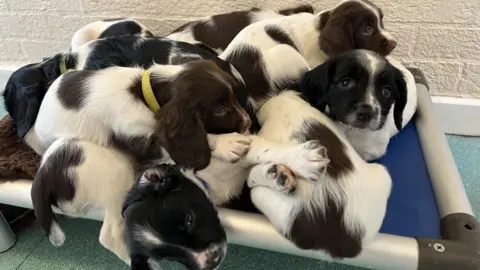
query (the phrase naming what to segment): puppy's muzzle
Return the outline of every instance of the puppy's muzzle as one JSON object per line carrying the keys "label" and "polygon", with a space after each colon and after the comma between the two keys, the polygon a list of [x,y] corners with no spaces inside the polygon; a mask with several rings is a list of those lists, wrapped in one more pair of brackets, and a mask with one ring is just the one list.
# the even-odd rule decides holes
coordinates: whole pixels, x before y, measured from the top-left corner
{"label": "puppy's muzzle", "polygon": [[240,121],[238,125],[237,124],[237,129],[236,131],[241,134],[245,133],[251,126],[252,124],[252,122],[248,114],[245,109],[241,108],[237,111],[239,111],[240,117]]}
{"label": "puppy's muzzle", "polygon": [[370,122],[374,117],[375,113],[374,109],[371,105],[367,104],[363,104],[359,105],[356,111],[356,120],[362,123],[366,124]]}

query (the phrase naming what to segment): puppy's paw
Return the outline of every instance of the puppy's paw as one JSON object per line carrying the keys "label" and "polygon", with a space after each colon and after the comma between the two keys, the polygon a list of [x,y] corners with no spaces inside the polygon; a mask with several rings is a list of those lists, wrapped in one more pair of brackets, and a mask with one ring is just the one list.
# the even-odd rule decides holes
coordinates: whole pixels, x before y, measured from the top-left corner
{"label": "puppy's paw", "polygon": [[295,193],[296,187],[296,180],[293,172],[287,167],[283,165],[272,164],[267,170],[267,177],[271,179],[272,187],[276,190],[287,195],[291,195]]}
{"label": "puppy's paw", "polygon": [[290,162],[286,164],[296,173],[310,180],[315,181],[320,180],[323,176],[326,171],[328,165],[330,161],[327,154],[327,149],[321,145],[319,141],[313,140],[296,146],[295,153],[292,153]]}
{"label": "puppy's paw", "polygon": [[294,193],[296,189],[296,181],[294,173],[286,166],[277,164],[268,163],[254,166],[251,171],[247,183],[248,187],[252,188],[260,186],[271,188],[283,194],[290,195]]}
{"label": "puppy's paw", "polygon": [[213,150],[212,155],[217,158],[233,163],[237,162],[248,153],[252,139],[247,136],[237,133],[230,133],[226,134],[215,135],[215,140],[212,146]]}

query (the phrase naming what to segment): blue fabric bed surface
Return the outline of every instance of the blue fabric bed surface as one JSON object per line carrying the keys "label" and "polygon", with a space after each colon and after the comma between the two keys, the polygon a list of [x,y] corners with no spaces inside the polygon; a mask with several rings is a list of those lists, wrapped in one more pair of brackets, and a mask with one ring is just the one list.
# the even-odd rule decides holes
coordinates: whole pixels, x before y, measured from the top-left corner
{"label": "blue fabric bed surface", "polygon": [[440,217],[435,197],[425,162],[419,139],[415,125],[411,122],[398,134],[391,139],[386,155],[377,161],[387,167],[392,177],[393,183],[392,193],[387,206],[387,213],[382,227],[380,232],[409,237],[419,237],[440,238]]}

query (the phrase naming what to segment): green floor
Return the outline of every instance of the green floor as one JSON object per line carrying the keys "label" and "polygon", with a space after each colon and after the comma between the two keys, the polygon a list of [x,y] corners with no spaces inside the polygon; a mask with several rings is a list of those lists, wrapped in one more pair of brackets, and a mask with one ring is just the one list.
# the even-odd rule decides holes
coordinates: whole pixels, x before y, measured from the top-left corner
{"label": "green floor", "polygon": [[[47,240],[37,225],[25,230],[17,235],[17,243],[12,249],[0,255],[0,270],[23,269],[41,270],[66,269],[87,269],[91,270],[114,269],[129,269],[111,253],[101,247],[97,240],[101,223],[88,220],[64,218],[59,222],[68,237],[63,247],[56,248]],[[299,270],[314,269],[359,269],[339,264],[327,263],[309,259],[234,245],[230,245],[228,254],[221,268],[230,270],[241,269],[260,269],[264,270],[293,269]],[[480,212],[480,167],[480,138],[468,138],[449,135],[448,139],[471,202],[477,217]],[[164,263],[164,269],[183,269],[177,265],[171,263]],[[0,115],[2,115],[2,102],[0,102]]]}

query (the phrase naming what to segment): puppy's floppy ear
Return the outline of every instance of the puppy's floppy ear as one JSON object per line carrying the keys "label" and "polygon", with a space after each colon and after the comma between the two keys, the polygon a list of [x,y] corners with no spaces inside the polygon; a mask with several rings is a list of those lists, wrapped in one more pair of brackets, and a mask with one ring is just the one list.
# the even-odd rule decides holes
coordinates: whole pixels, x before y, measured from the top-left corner
{"label": "puppy's floppy ear", "polygon": [[313,69],[305,73],[300,82],[299,88],[301,92],[305,95],[312,106],[323,112],[325,110],[328,103],[328,92],[330,81],[330,72],[332,64],[331,65],[332,61],[328,60],[327,61]]}
{"label": "puppy's floppy ear", "polygon": [[158,121],[157,134],[165,149],[169,154],[175,163],[183,167],[201,170],[209,165],[211,156],[211,150],[208,141],[206,129],[200,115],[192,108],[188,107],[187,103],[171,101],[165,105],[155,114]]}
{"label": "puppy's floppy ear", "polygon": [[319,45],[321,50],[330,57],[350,50],[355,49],[354,31],[352,23],[348,20],[348,16],[345,14],[335,14],[331,11],[326,11],[319,14],[318,28],[320,31]]}
{"label": "puppy's floppy ear", "polygon": [[407,102],[407,98],[408,92],[407,85],[404,77],[401,71],[397,69],[397,71],[395,77],[395,82],[397,90],[397,93],[394,105],[394,120],[397,130],[401,130],[402,128],[403,116],[403,112],[405,108]]}
{"label": "puppy's floppy ear", "polygon": [[62,58],[63,53],[59,53],[49,59],[45,61],[41,64],[42,70],[45,76],[45,82],[53,83],[54,80],[58,78],[61,74],[60,69],[60,62]]}

